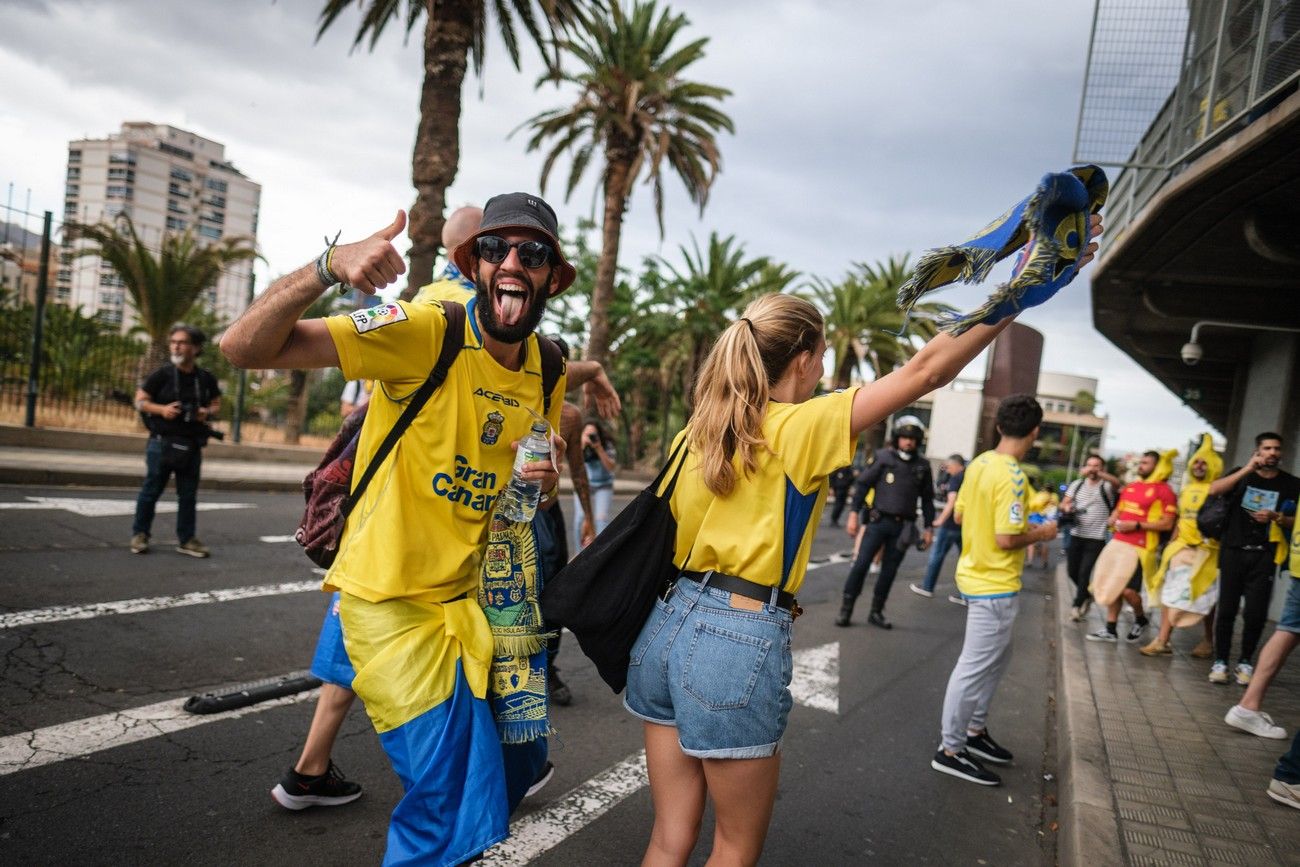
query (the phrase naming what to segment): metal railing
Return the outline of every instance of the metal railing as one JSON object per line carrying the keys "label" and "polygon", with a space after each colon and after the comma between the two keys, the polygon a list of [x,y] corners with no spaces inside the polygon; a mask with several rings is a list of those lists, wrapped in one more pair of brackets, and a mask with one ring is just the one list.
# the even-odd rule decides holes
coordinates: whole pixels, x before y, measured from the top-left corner
{"label": "metal railing", "polygon": [[1123,167],[1111,188],[1106,237],[1111,244],[1163,185],[1214,146],[1270,110],[1300,80],[1300,0],[1097,0],[1074,151],[1075,161]]}

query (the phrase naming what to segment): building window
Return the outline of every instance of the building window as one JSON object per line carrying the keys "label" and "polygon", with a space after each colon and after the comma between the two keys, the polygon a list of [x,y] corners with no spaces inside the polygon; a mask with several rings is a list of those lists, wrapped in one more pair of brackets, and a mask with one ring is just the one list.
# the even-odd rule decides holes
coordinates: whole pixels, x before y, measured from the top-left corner
{"label": "building window", "polygon": [[170,216],[166,217],[166,226],[168,230],[183,231],[186,229],[187,225],[186,221]]}
{"label": "building window", "polygon": [[134,170],[130,168],[120,167],[110,167],[108,171],[108,179],[111,181],[119,181],[133,182],[135,178]]}
{"label": "building window", "polygon": [[198,228],[198,234],[203,237],[215,240],[219,240],[222,236],[222,231],[218,228],[205,225],[200,225]]}
{"label": "building window", "polygon": [[191,195],[189,191],[182,188],[176,183],[169,183],[168,190],[169,194],[184,198],[189,198]]}
{"label": "building window", "polygon": [[206,188],[220,193],[226,193],[228,188],[227,182],[214,178],[208,178],[205,183]]}
{"label": "building window", "polygon": [[176,180],[188,183],[193,181],[193,176],[191,172],[179,167],[172,167],[170,171],[170,178]]}
{"label": "building window", "polygon": [[56,291],[55,295],[56,301],[62,302],[66,302],[70,301],[71,295],[71,289],[67,286],[60,285],[56,287]]}
{"label": "building window", "polygon": [[123,304],[123,297],[121,291],[103,291],[99,293],[99,304],[103,307],[121,307]]}
{"label": "building window", "polygon": [[70,166],[67,170],[67,180],[80,180],[80,168],[75,166]]}
{"label": "building window", "polygon": [[68,161],[70,164],[75,163],[80,163],[82,158],[82,150],[69,150]]}
{"label": "building window", "polygon": [[105,323],[115,325],[122,323],[123,313],[122,308],[105,308],[96,311],[96,318]]}
{"label": "building window", "polygon": [[79,184],[73,183],[69,183],[66,187],[65,195],[69,197],[78,196],[80,193]]}
{"label": "building window", "polygon": [[193,152],[172,145],[165,142],[159,142],[158,147],[161,151],[181,157],[189,161],[193,161],[194,157]]}
{"label": "building window", "polygon": [[202,200],[204,204],[214,208],[226,208],[226,198],[223,196],[212,195]]}
{"label": "building window", "polygon": [[213,211],[208,211],[201,214],[201,219],[218,224],[224,224],[224,217],[221,213]]}
{"label": "building window", "polygon": [[100,272],[99,285],[102,287],[114,287],[119,288],[124,287],[124,283],[120,276],[115,271],[109,270]]}
{"label": "building window", "polygon": [[175,199],[168,199],[168,211],[175,214],[185,215],[189,212],[180,206],[180,205]]}
{"label": "building window", "polygon": [[130,215],[130,207],[120,202],[110,202],[105,205],[103,212],[105,217],[110,218],[116,217],[123,214]]}
{"label": "building window", "polygon": [[70,282],[72,275],[71,269],[64,268],[59,270],[56,278],[58,282]]}
{"label": "building window", "polygon": [[106,197],[110,199],[132,199],[132,192],[130,187],[117,185],[109,185],[106,190]]}
{"label": "building window", "polygon": [[117,164],[136,165],[136,159],[134,155],[128,151],[117,151],[110,153],[109,164]]}

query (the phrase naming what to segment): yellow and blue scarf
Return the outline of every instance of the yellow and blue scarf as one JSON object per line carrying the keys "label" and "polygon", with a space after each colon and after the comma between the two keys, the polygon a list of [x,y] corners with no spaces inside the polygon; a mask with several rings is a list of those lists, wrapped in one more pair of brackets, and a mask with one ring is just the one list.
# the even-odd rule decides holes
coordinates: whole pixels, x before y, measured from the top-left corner
{"label": "yellow and blue scarf", "polygon": [[538,598],[541,576],[535,533],[532,523],[514,523],[497,513],[492,518],[483,564],[478,600],[491,627],[494,649],[488,686],[489,698],[502,744],[527,743],[550,734],[547,712],[547,640],[552,636],[544,628]]}
{"label": "yellow and blue scarf", "polygon": [[928,251],[919,259],[912,276],[898,289],[898,307],[909,312],[922,295],[955,282],[982,283],[995,264],[1020,249],[1010,280],[996,289],[985,304],[970,313],[940,322],[940,329],[955,336],[982,322],[993,324],[1024,309],[1044,303],[1076,276],[1082,256],[1092,239],[1090,216],[1099,212],[1110,190],[1104,170],[1087,164],[1062,173],[1045,174],[1034,192],[966,241]]}

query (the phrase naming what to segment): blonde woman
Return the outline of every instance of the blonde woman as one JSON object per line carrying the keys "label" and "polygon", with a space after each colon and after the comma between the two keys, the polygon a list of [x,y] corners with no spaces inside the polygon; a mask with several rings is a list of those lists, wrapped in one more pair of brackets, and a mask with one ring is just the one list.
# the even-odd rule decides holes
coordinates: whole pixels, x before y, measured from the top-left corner
{"label": "blonde woman", "polygon": [[643,721],[655,821],[643,865],[685,865],[697,841],[706,797],[713,800],[716,819],[711,864],[754,864],[761,854],[777,789],[781,742],[791,704],[791,628],[813,538],[824,505],[829,474],[851,463],[854,441],[862,431],[952,379],[1012,321],[976,326],[955,339],[943,333],[929,342],[905,366],[865,386],[810,399],[822,375],[826,344],[821,313],[808,302],[790,295],[767,295],[756,300],[720,336],[699,373],[694,415],[673,446],[686,445],[671,505],[678,527],[674,563],[681,571],[677,581],[656,604],[631,653],[625,707]]}

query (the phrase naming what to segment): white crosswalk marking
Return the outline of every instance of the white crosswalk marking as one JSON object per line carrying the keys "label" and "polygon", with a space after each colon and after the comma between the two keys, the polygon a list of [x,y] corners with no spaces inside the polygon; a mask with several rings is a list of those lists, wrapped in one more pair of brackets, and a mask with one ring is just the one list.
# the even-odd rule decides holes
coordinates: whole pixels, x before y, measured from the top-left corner
{"label": "white crosswalk marking", "polygon": [[[42,497],[28,496],[25,502],[0,502],[0,510],[31,510],[40,509],[63,510],[85,517],[118,517],[134,515],[136,500],[93,498]],[[256,508],[255,504],[245,503],[201,502],[195,505],[197,511],[239,510]],[[168,514],[177,512],[177,502],[170,500],[158,502],[156,509],[157,514]]]}
{"label": "white crosswalk marking", "polygon": [[37,625],[70,620],[80,620],[112,615],[133,614],[179,607],[320,590],[319,580],[308,580],[195,592],[171,596],[150,597],[80,605],[57,606],[48,608],[23,610],[0,615],[0,629]]}
{"label": "white crosswalk marking", "polygon": [[181,709],[185,699],[173,699],[155,704],[73,721],[0,738],[0,776],[87,755],[213,722],[234,719],[313,698],[319,691],[312,690],[268,701],[225,713],[195,715]]}

